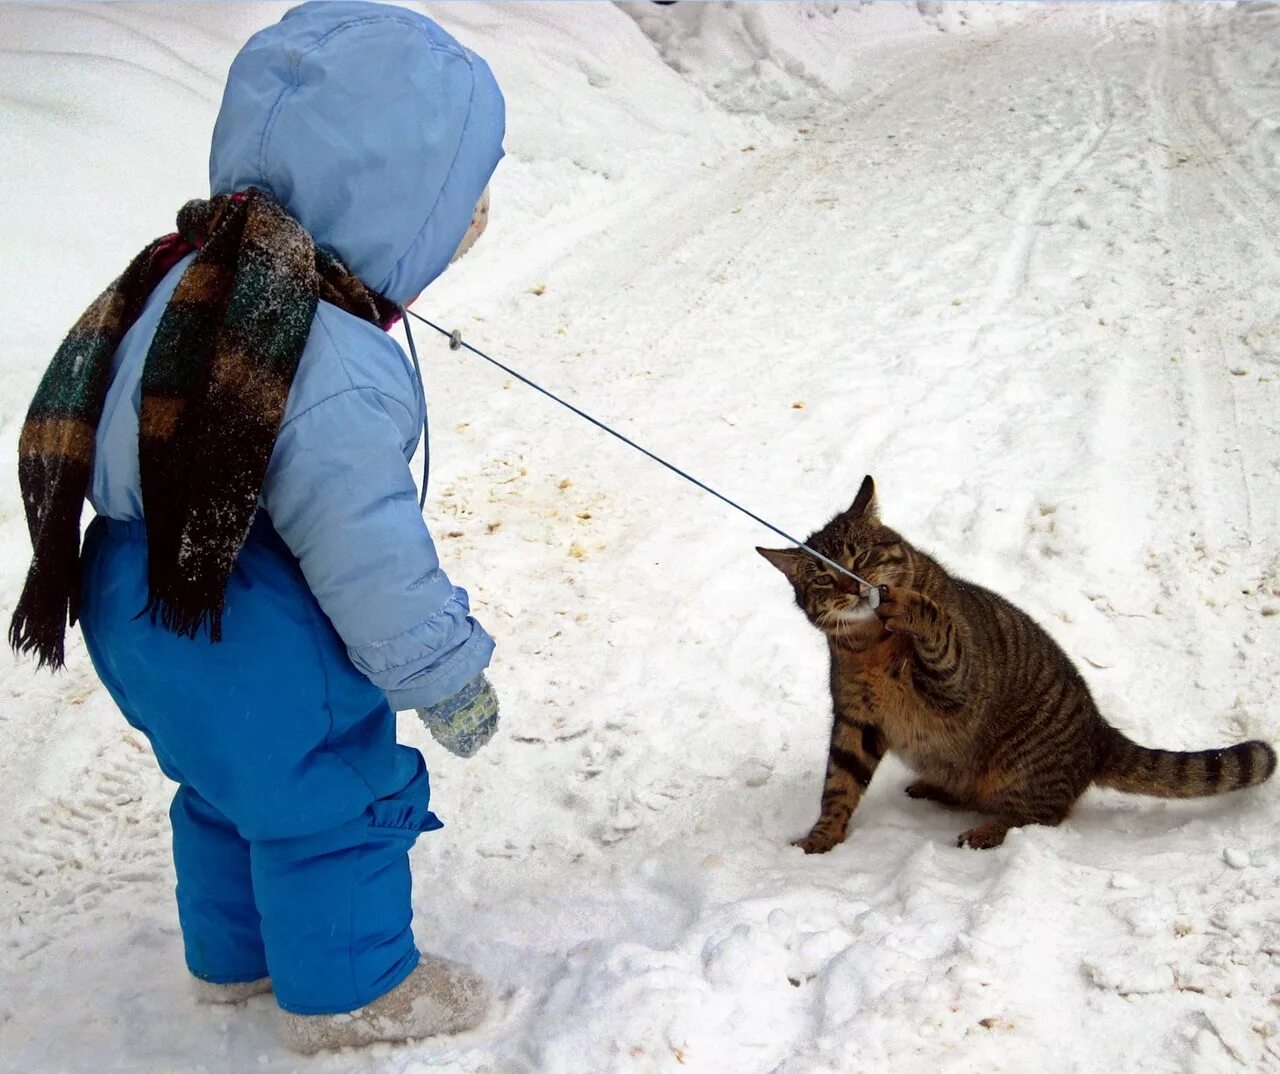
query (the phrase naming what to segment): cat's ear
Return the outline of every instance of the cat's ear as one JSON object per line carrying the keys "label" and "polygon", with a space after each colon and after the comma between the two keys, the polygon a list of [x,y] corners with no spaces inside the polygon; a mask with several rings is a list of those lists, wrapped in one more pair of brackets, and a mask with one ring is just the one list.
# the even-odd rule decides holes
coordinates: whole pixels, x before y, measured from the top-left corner
{"label": "cat's ear", "polygon": [[871,475],[866,475],[854,500],[846,515],[852,518],[878,520],[878,503],[874,481]]}
{"label": "cat's ear", "polygon": [[804,557],[800,551],[792,549],[768,549],[757,546],[756,551],[785,575],[790,581],[795,581]]}

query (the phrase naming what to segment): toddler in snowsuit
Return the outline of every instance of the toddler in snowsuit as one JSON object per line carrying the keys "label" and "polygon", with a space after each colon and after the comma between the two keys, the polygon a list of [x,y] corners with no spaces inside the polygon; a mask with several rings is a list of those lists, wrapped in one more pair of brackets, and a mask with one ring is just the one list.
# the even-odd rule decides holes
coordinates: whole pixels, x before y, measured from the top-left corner
{"label": "toddler in snowsuit", "polygon": [[[20,476],[35,555],[10,631],[13,645],[59,667],[67,621],[80,620],[94,666],[127,720],[149,738],[163,771],[179,785],[171,810],[178,907],[188,967],[209,999],[232,1001],[273,989],[293,1044],[303,1051],[457,1031],[477,1025],[488,1005],[485,984],[468,968],[417,952],[411,930],[409,851],[419,833],[437,828],[422,755],[395,741],[395,710],[418,709],[439,741],[465,757],[495,729],[498,705],[483,675],[494,646],[442,569],[421,514],[409,465],[426,421],[421,380],[385,328],[484,229],[488,181],[502,154],[505,103],[487,65],[428,19],[405,9],[358,1],[299,6],[246,43],[231,67],[211,146],[211,199],[187,204],[176,233],[150,245],[86,312],[59,349],[35,397],[20,442]],[[79,549],[79,517],[85,495],[98,513]]]}

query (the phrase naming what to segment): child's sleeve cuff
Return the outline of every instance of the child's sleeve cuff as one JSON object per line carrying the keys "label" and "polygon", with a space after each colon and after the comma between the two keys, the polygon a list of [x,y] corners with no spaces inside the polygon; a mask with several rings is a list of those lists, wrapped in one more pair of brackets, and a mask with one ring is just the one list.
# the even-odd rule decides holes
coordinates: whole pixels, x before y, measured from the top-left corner
{"label": "child's sleeve cuff", "polygon": [[455,589],[455,597],[442,611],[425,622],[385,642],[347,649],[351,660],[373,683],[383,690],[392,708],[398,712],[429,707],[453,695],[488,667],[495,646],[493,640],[474,618],[468,615],[465,593]]}

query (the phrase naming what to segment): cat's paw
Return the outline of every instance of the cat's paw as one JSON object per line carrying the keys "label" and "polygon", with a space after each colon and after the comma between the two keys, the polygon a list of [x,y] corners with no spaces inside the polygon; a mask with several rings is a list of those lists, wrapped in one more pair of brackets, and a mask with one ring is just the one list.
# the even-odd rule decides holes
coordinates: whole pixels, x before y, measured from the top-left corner
{"label": "cat's paw", "polygon": [[902,634],[911,637],[921,637],[924,620],[925,598],[915,592],[888,585],[879,586],[880,596],[880,603],[875,609],[875,614],[889,632]]}
{"label": "cat's paw", "polygon": [[806,855],[827,853],[842,841],[835,833],[825,829],[814,828],[809,834],[804,837],[793,841],[791,845],[802,849]]}
{"label": "cat's paw", "polygon": [[964,832],[958,837],[957,846],[962,847],[967,846],[973,849],[988,849],[1000,846],[1003,843],[1008,830],[1008,825],[999,821],[989,821]]}

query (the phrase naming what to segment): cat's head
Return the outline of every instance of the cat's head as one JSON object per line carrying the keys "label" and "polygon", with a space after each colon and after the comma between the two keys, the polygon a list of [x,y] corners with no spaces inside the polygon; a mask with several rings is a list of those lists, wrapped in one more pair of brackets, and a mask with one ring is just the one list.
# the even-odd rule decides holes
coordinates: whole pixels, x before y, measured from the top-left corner
{"label": "cat's head", "polygon": [[[818,629],[841,644],[854,649],[866,648],[886,635],[883,627],[858,583],[799,548],[777,550],[758,547],[757,551],[785,575],[792,585],[798,605]],[[911,587],[914,573],[912,551],[902,537],[880,521],[873,478],[866,476],[851,506],[809,537],[806,544],[876,586]]]}

